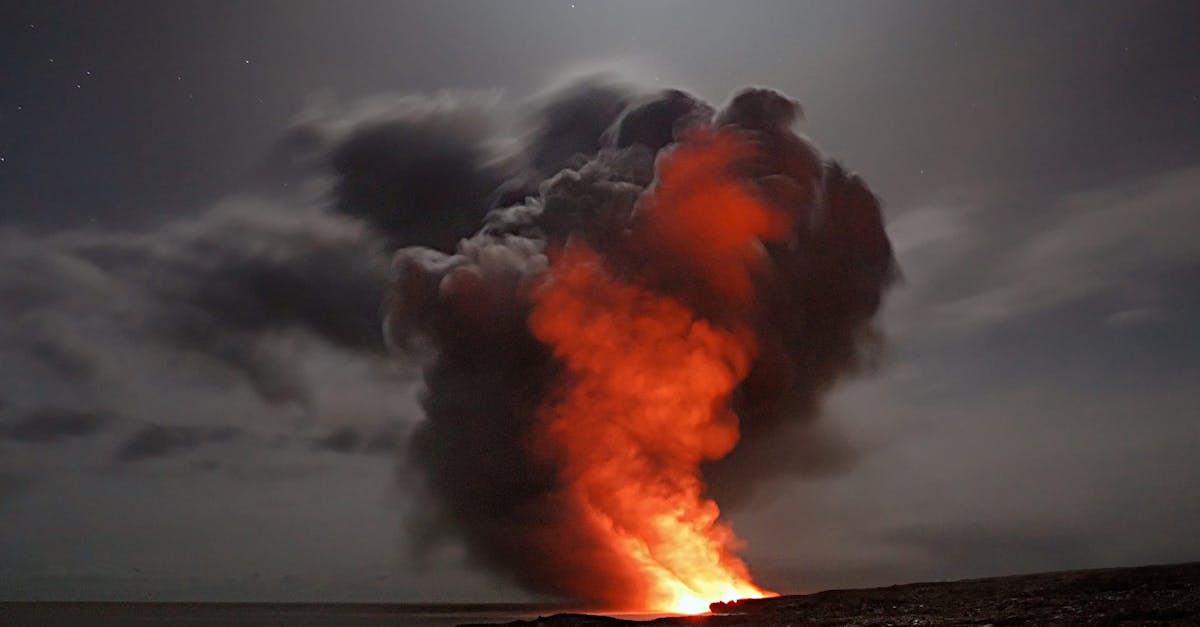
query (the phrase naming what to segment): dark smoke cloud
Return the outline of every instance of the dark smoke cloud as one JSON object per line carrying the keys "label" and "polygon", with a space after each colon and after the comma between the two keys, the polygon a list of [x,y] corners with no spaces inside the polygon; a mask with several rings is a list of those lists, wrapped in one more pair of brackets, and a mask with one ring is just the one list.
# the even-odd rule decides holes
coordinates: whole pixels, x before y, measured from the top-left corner
{"label": "dark smoke cloud", "polygon": [[116,460],[122,462],[135,462],[152,459],[164,458],[193,450],[205,444],[227,442],[238,436],[241,430],[231,427],[208,427],[152,424],[141,428],[121,444],[114,455]]}
{"label": "dark smoke cloud", "polygon": [[382,337],[377,321],[380,304],[378,289],[384,271],[376,256],[381,251],[364,232],[333,220],[314,217],[231,212],[210,216],[192,228],[163,233],[154,239],[91,241],[80,247],[80,255],[123,277],[137,277],[148,302],[144,327],[178,349],[205,353],[246,374],[263,397],[272,400],[298,400],[303,391],[295,389],[287,366],[264,349],[260,339],[290,329],[304,330],[332,344],[356,351],[377,351]]}
{"label": "dark smoke cloud", "polygon": [[341,427],[334,430],[322,437],[313,440],[312,444],[314,449],[343,453],[351,453],[356,451],[360,447],[363,438],[359,431],[351,427]]}
{"label": "dark smoke cloud", "polygon": [[[411,526],[419,548],[432,549],[436,538],[462,536],[473,557],[537,591],[577,593],[590,587],[587,546],[558,547],[555,468],[531,458],[525,446],[534,416],[560,369],[546,348],[530,335],[525,287],[547,269],[547,248],[584,240],[616,268],[635,277],[646,264],[664,268],[661,249],[629,246],[627,234],[641,197],[654,181],[654,160],[696,126],[715,123],[751,132],[762,154],[744,172],[767,196],[799,217],[790,240],[766,246],[771,262],[769,277],[758,289],[761,355],[736,397],[744,439],[733,454],[704,471],[712,491],[725,506],[747,496],[760,480],[781,474],[813,475],[839,471],[852,461],[853,451],[832,428],[816,423],[822,394],[840,378],[867,366],[879,340],[870,324],[894,270],[890,247],[881,227],[878,203],[863,182],[823,156],[791,128],[801,115],[798,104],[768,89],[744,91],[720,110],[678,89],[651,93],[602,77],[576,81],[530,100],[511,128],[498,128],[495,98],[447,95],[382,101],[345,114],[310,113],[297,123],[284,149],[334,172],[326,210],[256,202],[234,203],[141,233],[77,231],[42,237],[0,230],[0,311],[7,323],[0,331],[0,347],[22,352],[60,376],[95,388],[115,367],[103,338],[78,322],[104,317],[107,331],[165,355],[171,367],[194,369],[196,364],[234,374],[266,403],[309,403],[313,385],[288,348],[294,338],[312,339],[372,360],[385,344],[423,359],[425,419],[408,442],[408,464],[419,471],[420,516]],[[123,463],[166,457],[237,437],[231,427],[150,424],[124,441],[113,455]],[[400,436],[396,431],[344,427],[309,442],[317,450],[368,454],[389,450]],[[686,298],[688,275],[659,276],[660,288]],[[386,257],[398,246],[396,253],[382,328],[379,315],[388,278]]]}
{"label": "dark smoke cloud", "polygon": [[781,474],[817,475],[840,471],[853,461],[853,449],[832,429],[817,422],[822,396],[841,378],[871,365],[881,339],[871,323],[897,270],[876,199],[862,180],[827,158],[793,129],[801,114],[799,104],[769,89],[742,90],[720,111],[684,92],[672,90],[649,95],[600,89],[586,83],[568,88],[541,105],[546,125],[524,137],[527,166],[501,188],[498,204],[477,234],[461,242],[452,253],[416,247],[398,251],[387,321],[388,339],[397,350],[429,346],[435,351],[425,370],[423,404],[426,415],[410,442],[411,461],[423,475],[421,518],[413,526],[419,548],[429,549],[430,540],[454,531],[464,537],[474,557],[535,590],[579,597],[604,586],[603,573],[592,572],[588,545],[558,546],[563,513],[556,503],[555,467],[533,458],[527,448],[535,413],[549,392],[560,367],[527,329],[529,283],[547,269],[546,250],[574,239],[584,240],[618,271],[645,280],[715,316],[728,309],[697,292],[688,264],[671,260],[672,252],[653,243],[630,244],[627,232],[637,217],[638,200],[653,182],[655,157],[702,123],[733,127],[751,135],[760,153],[742,172],[769,200],[791,213],[796,225],[787,241],[765,245],[771,268],[755,292],[758,311],[750,322],[758,331],[761,353],[735,398],[744,437],[734,453],[704,469],[711,491],[723,505],[747,498],[761,481]]}
{"label": "dark smoke cloud", "polygon": [[[313,109],[303,114],[267,161],[267,182],[254,192],[229,198],[199,215],[172,219],[145,230],[101,230],[84,227],[42,234],[0,228],[0,353],[7,367],[0,369],[0,386],[35,377],[40,388],[30,393],[62,398],[63,405],[114,408],[126,419],[158,421],[157,408],[146,407],[131,390],[161,376],[168,383],[163,398],[224,395],[240,405],[243,386],[266,405],[301,404],[307,412],[354,414],[363,411],[311,368],[341,352],[363,371],[382,373],[377,383],[362,381],[363,389],[385,386],[395,368],[387,358],[381,322],[383,297],[389,280],[388,258],[396,245],[418,242],[452,248],[457,239],[475,231],[505,173],[515,170],[518,157],[495,146],[495,96],[470,94],[376,99],[346,111]],[[39,419],[8,425],[4,438],[51,440],[57,424],[64,433],[85,427],[81,418],[70,424]],[[190,433],[148,431],[121,455],[136,458],[158,446],[177,451]],[[396,451],[399,432],[364,430],[358,452],[376,454]],[[129,368],[154,368],[154,376],[130,378]],[[376,219],[397,212],[407,217],[393,224]],[[18,405],[36,401],[16,392]],[[280,180],[288,184],[289,196],[280,192]]]}
{"label": "dark smoke cloud", "polygon": [[694,124],[706,121],[715,113],[710,105],[685,92],[672,89],[638,99],[623,111],[615,126],[607,130],[609,142],[617,148],[625,148],[639,144],[656,152],[673,142],[681,131]]}
{"label": "dark smoke cloud", "polygon": [[42,407],[31,412],[20,419],[12,422],[0,423],[0,438],[27,443],[47,444],[96,434],[113,421],[114,415],[108,412],[89,410],[81,410],[58,407]]}
{"label": "dark smoke cloud", "polygon": [[366,221],[386,237],[392,248],[418,244],[445,251],[453,250],[459,239],[473,234],[489,207],[490,197],[510,173],[511,165],[491,143],[496,135],[492,127],[494,100],[481,95],[441,95],[433,98],[411,96],[380,102],[363,110],[339,114],[316,111],[294,127],[290,142],[297,150],[314,152],[318,160],[326,162],[337,176],[333,192],[333,210]]}
{"label": "dark smoke cloud", "polygon": [[277,340],[290,334],[310,336],[347,351],[383,357],[383,336],[379,320],[387,274],[385,249],[373,234],[349,220],[317,211],[276,209],[267,203],[247,202],[218,208],[196,219],[172,223],[147,233],[76,232],[41,238],[6,232],[0,283],[22,296],[0,301],[8,325],[0,333],[0,345],[22,351],[67,380],[88,384],[107,364],[103,338],[85,333],[78,321],[101,318],[117,327],[116,331],[182,361],[199,359],[240,375],[265,401],[305,403],[309,396],[305,379]]}
{"label": "dark smoke cloud", "polygon": [[532,171],[544,179],[568,167],[582,165],[603,146],[605,133],[637,93],[633,87],[625,85],[610,77],[594,76],[574,81],[543,95],[534,102],[526,123],[530,128],[526,137],[523,152],[525,162]]}
{"label": "dark smoke cloud", "polygon": [[519,207],[528,199],[540,196],[543,185],[556,174],[584,167],[606,143],[606,134],[629,104],[641,96],[634,87],[607,75],[595,75],[575,79],[533,98],[520,116],[518,145],[506,155],[511,174],[491,196],[491,209]]}
{"label": "dark smoke cloud", "polygon": [[589,76],[572,81],[527,102],[514,131],[521,136],[518,147],[506,146],[493,119],[498,117],[495,100],[484,95],[444,93],[434,97],[412,96],[380,101],[359,111],[345,113],[313,112],[295,126],[285,143],[293,153],[311,153],[328,163],[336,177],[333,192],[333,210],[367,221],[385,236],[392,247],[416,245],[451,253],[461,239],[474,235],[488,211],[521,202],[528,196],[537,196],[539,183],[566,168],[581,166],[601,148],[605,133],[639,92],[609,76]]}
{"label": "dark smoke cloud", "polygon": [[398,449],[400,441],[400,436],[394,429],[384,428],[370,430],[348,426],[343,426],[335,429],[322,436],[312,440],[311,445],[314,450],[348,454],[387,455],[394,454]]}
{"label": "dark smoke cloud", "polygon": [[91,379],[97,371],[96,359],[84,350],[61,337],[50,335],[30,335],[20,339],[25,351],[46,366],[64,378],[83,381]]}

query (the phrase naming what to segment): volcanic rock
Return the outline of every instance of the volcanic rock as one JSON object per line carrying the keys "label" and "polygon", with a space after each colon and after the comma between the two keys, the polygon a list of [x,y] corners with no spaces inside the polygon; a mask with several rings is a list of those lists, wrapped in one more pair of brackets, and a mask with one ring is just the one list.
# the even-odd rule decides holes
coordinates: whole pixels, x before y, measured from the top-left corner
{"label": "volcanic rock", "polygon": [[833,590],[810,594],[713,604],[711,616],[671,617],[639,622],[605,617],[563,614],[509,624],[564,627],[584,625],[727,626],[769,625],[854,627],[916,625],[924,626],[975,625],[980,627],[1010,625],[1200,625],[1200,562],[1186,564],[1060,572],[943,582],[916,583],[869,589]]}

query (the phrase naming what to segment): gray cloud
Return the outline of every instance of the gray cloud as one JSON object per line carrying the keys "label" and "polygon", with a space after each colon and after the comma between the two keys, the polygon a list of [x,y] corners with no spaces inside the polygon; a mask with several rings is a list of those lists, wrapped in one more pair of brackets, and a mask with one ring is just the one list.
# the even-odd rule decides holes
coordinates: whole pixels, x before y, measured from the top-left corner
{"label": "gray cloud", "polygon": [[[1200,437],[1192,418],[1200,391],[1193,369],[1140,378],[1137,363],[1122,364],[1116,373],[1092,374],[1085,388],[1072,384],[1077,368],[1030,374],[1036,364],[1014,379],[996,375],[993,361],[977,358],[955,362],[952,375],[943,373],[950,349],[912,351],[880,377],[855,382],[834,396],[833,408],[852,439],[870,448],[855,468],[835,481],[792,485],[788,497],[756,509],[747,522],[758,527],[749,550],[762,561],[765,582],[796,589],[980,576],[1046,570],[1189,560],[1200,557],[1200,544],[1188,530],[1200,523],[1194,456]],[[1099,345],[1112,342],[1107,327],[1099,323],[1087,337]],[[1034,361],[1040,348],[1035,341],[1019,340],[1022,353]],[[1167,322],[1167,337],[1185,332]],[[1094,351],[1079,354],[1081,362],[1097,359]]]}
{"label": "gray cloud", "polygon": [[346,426],[335,429],[324,436],[312,440],[313,449],[344,453],[353,453],[360,447],[363,438],[359,431],[351,427]]}
{"label": "gray cloud", "polygon": [[347,454],[391,455],[397,453],[400,449],[401,437],[395,428],[382,427],[373,429],[348,426],[341,426],[330,431],[324,435],[311,440],[311,446],[315,450]]}
{"label": "gray cloud", "polygon": [[42,237],[5,233],[7,270],[0,270],[0,283],[25,295],[3,301],[10,321],[2,346],[23,350],[67,379],[85,381],[114,366],[104,360],[107,339],[83,332],[79,319],[109,325],[112,330],[149,342],[159,350],[179,355],[194,355],[242,374],[262,398],[275,402],[307,399],[303,377],[274,346],[275,339],[296,331],[348,350],[381,356],[383,351],[379,317],[386,270],[380,247],[362,227],[319,212],[276,209],[269,203],[246,201],[221,206],[199,218],[174,222],[145,233],[76,231]]}
{"label": "gray cloud", "polygon": [[[339,112],[311,111],[302,116],[272,158],[274,168],[293,169],[304,178],[290,196],[263,192],[228,198],[197,216],[176,218],[141,230],[104,230],[82,227],[41,234],[0,229],[0,311],[7,323],[0,331],[0,383],[19,406],[31,406],[50,396],[80,407],[113,407],[122,417],[151,424],[121,443],[113,455],[119,462],[167,457],[230,437],[229,426],[212,426],[213,416],[233,413],[266,436],[249,442],[276,442],[284,433],[326,428],[331,416],[352,415],[375,421],[411,419],[411,391],[385,352],[380,311],[388,276],[388,247],[400,240],[364,212],[348,210],[351,187],[365,193],[371,185],[347,174],[333,184],[323,168],[349,158],[354,172],[380,171],[399,185],[383,189],[400,202],[412,199],[414,185],[461,189],[459,176],[476,177],[483,195],[470,195],[461,203],[419,197],[409,208],[422,227],[403,236],[434,244],[448,217],[467,212],[474,230],[495,184],[493,135],[483,129],[495,99],[485,94],[379,99]],[[80,411],[77,415],[37,416],[5,425],[5,439],[47,442],[100,428],[99,411],[90,422]],[[401,435],[397,429],[374,428],[361,431],[354,452],[375,455],[394,453]],[[39,472],[61,472],[53,463],[13,460]],[[171,425],[161,424],[163,412],[171,412]]]}
{"label": "gray cloud", "polygon": [[135,462],[169,457],[190,451],[203,445],[230,441],[239,435],[240,431],[232,427],[205,427],[151,424],[140,429],[122,443],[113,455],[116,460],[122,462]]}
{"label": "gray cloud", "polygon": [[[253,196],[226,201],[197,217],[171,221],[146,231],[69,230],[43,236],[4,231],[4,268],[0,270],[0,308],[13,323],[0,333],[0,348],[19,351],[54,373],[52,377],[87,387],[112,370],[105,339],[87,333],[75,322],[84,316],[131,338],[140,338],[168,359],[195,360],[205,368],[235,372],[268,403],[310,402],[310,384],[295,363],[290,335],[308,336],[371,359],[383,356],[380,301],[387,278],[387,247],[413,242],[447,249],[477,228],[500,182],[523,159],[514,153],[504,157],[493,121],[496,97],[485,93],[443,94],[432,97],[375,98],[343,110],[315,107],[299,117],[276,157],[283,162],[289,152],[310,177],[321,178],[323,166],[332,168],[332,213],[314,208],[325,201],[303,196],[273,200]],[[530,120],[552,124],[556,113],[535,108]]]}
{"label": "gray cloud", "polygon": [[0,422],[0,437],[19,442],[44,444],[96,434],[113,421],[115,417],[111,412],[82,410],[48,406],[34,410],[18,420]]}
{"label": "gray cloud", "polygon": [[910,567],[915,572],[905,573],[906,578],[937,577],[939,573],[952,572],[962,576],[982,576],[1051,570],[1060,564],[1094,565],[1096,552],[1089,534],[1065,527],[1059,528],[1041,521],[1026,521],[1020,525],[990,520],[971,523],[947,523],[897,527],[879,532],[876,540],[893,550],[914,552]]}
{"label": "gray cloud", "polygon": [[[42,234],[0,228],[0,313],[7,322],[0,330],[0,387],[16,406],[31,407],[53,397],[66,406],[111,408],[124,419],[147,425],[105,451],[96,446],[65,462],[13,447],[0,470],[19,469],[22,482],[56,481],[90,466],[114,462],[129,464],[125,477],[148,461],[169,459],[236,438],[262,449],[254,460],[238,460],[246,447],[225,447],[180,469],[213,470],[244,483],[328,472],[332,459],[312,461],[308,447],[273,447],[302,433],[336,429],[334,416],[357,416],[374,426],[416,420],[408,374],[387,358],[382,331],[382,299],[388,279],[388,248],[400,240],[362,213],[347,212],[337,199],[354,183],[343,177],[340,189],[327,177],[330,164],[354,151],[355,142],[380,142],[381,153],[364,152],[354,168],[425,168],[396,175],[408,182],[388,189],[402,202],[414,191],[408,184],[459,186],[456,156],[478,157],[480,180],[489,180],[495,148],[467,139],[495,138],[467,128],[495,103],[484,94],[443,98],[380,99],[342,112],[311,112],[303,116],[273,156],[274,176],[296,183],[289,195],[264,189],[226,199],[196,216],[172,218],[150,228],[113,230],[79,227]],[[106,413],[78,411],[5,422],[0,438],[12,442],[47,442],[98,434],[107,424]],[[471,195],[466,209],[453,202],[435,206],[408,205],[422,227],[404,236],[432,244],[453,212],[486,210],[488,197]],[[404,432],[401,427],[370,426],[358,429],[352,453],[375,457],[395,455]],[[238,425],[213,423],[223,416],[236,416]],[[397,167],[396,156],[413,160]]]}
{"label": "gray cloud", "polygon": [[1150,176],[1046,199],[1045,216],[1020,223],[1004,222],[1003,214],[986,193],[954,195],[900,215],[890,225],[909,283],[897,296],[893,319],[896,332],[934,328],[920,321],[939,320],[938,329],[963,332],[975,332],[1089,300],[1103,299],[1114,324],[1135,319],[1145,321],[1169,315],[1162,300],[1178,297],[1169,286],[1172,274],[1196,269],[1200,251],[1200,236],[1191,226],[1195,207],[1200,204],[1200,167],[1192,165]]}
{"label": "gray cloud", "polygon": [[26,479],[6,473],[0,473],[0,505],[6,504],[15,496],[25,489],[29,483]]}
{"label": "gray cloud", "polygon": [[385,236],[392,247],[419,244],[450,251],[459,239],[472,233],[488,208],[488,199],[510,169],[494,144],[496,133],[493,121],[497,104],[495,96],[484,93],[442,93],[435,96],[378,97],[345,110],[326,107],[311,108],[294,124],[286,143],[333,172],[332,209],[367,222]]}
{"label": "gray cloud", "polygon": [[1054,212],[1058,219],[1007,252],[980,281],[986,288],[943,305],[945,314],[972,322],[990,322],[1005,320],[1074,302],[1093,294],[1106,293],[1137,302],[1139,285],[1148,271],[1156,273],[1165,267],[1190,264],[1200,257],[1200,234],[1193,227],[1196,206],[1200,206],[1200,167],[1188,167],[1122,185],[1076,193],[1062,199]]}
{"label": "gray cloud", "polygon": [[43,331],[41,335],[31,334],[22,338],[16,338],[16,344],[20,344],[34,358],[63,377],[74,380],[87,380],[93,377],[97,371],[96,356],[88,352],[86,348],[73,343],[70,339]]}
{"label": "gray cloud", "polygon": [[605,135],[633,100],[640,95],[640,90],[614,76],[601,74],[572,78],[531,99],[524,123],[528,128],[522,140],[523,148],[521,155],[524,162],[533,172],[539,182],[567,168],[580,167],[603,147]]}

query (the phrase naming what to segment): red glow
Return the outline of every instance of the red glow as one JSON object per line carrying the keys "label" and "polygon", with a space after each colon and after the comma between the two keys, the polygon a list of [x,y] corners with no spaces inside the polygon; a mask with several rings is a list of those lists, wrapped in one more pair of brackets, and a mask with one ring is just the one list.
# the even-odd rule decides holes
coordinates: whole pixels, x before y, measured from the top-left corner
{"label": "red glow", "polygon": [[[554,395],[542,406],[535,448],[560,461],[565,502],[623,564],[605,566],[621,571],[641,591],[641,599],[609,599],[655,611],[702,614],[712,602],[772,595],[753,584],[745,564],[733,553],[742,542],[719,516],[718,504],[705,497],[700,462],[724,457],[739,441],[738,419],[729,406],[730,395],[749,370],[757,345],[748,325],[707,321],[680,299],[614,275],[595,251],[576,242],[557,255],[544,282],[535,290],[530,325],[534,334],[552,348],[566,370]],[[753,146],[734,133],[709,131],[684,142],[659,161],[657,184],[642,202],[635,240],[649,242],[698,271],[714,298],[742,308],[752,304],[753,280],[760,240],[781,238],[790,225],[780,212],[760,199],[753,186],[731,170],[753,153]]]}

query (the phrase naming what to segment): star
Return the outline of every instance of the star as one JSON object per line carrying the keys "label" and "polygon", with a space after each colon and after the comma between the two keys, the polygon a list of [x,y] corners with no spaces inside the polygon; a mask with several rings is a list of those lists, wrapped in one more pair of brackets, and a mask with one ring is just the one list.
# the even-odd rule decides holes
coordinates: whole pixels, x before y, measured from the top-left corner
{"label": "star", "polygon": [[247,58],[248,59],[243,59],[244,64],[248,64],[247,65],[251,63],[251,61]]}

